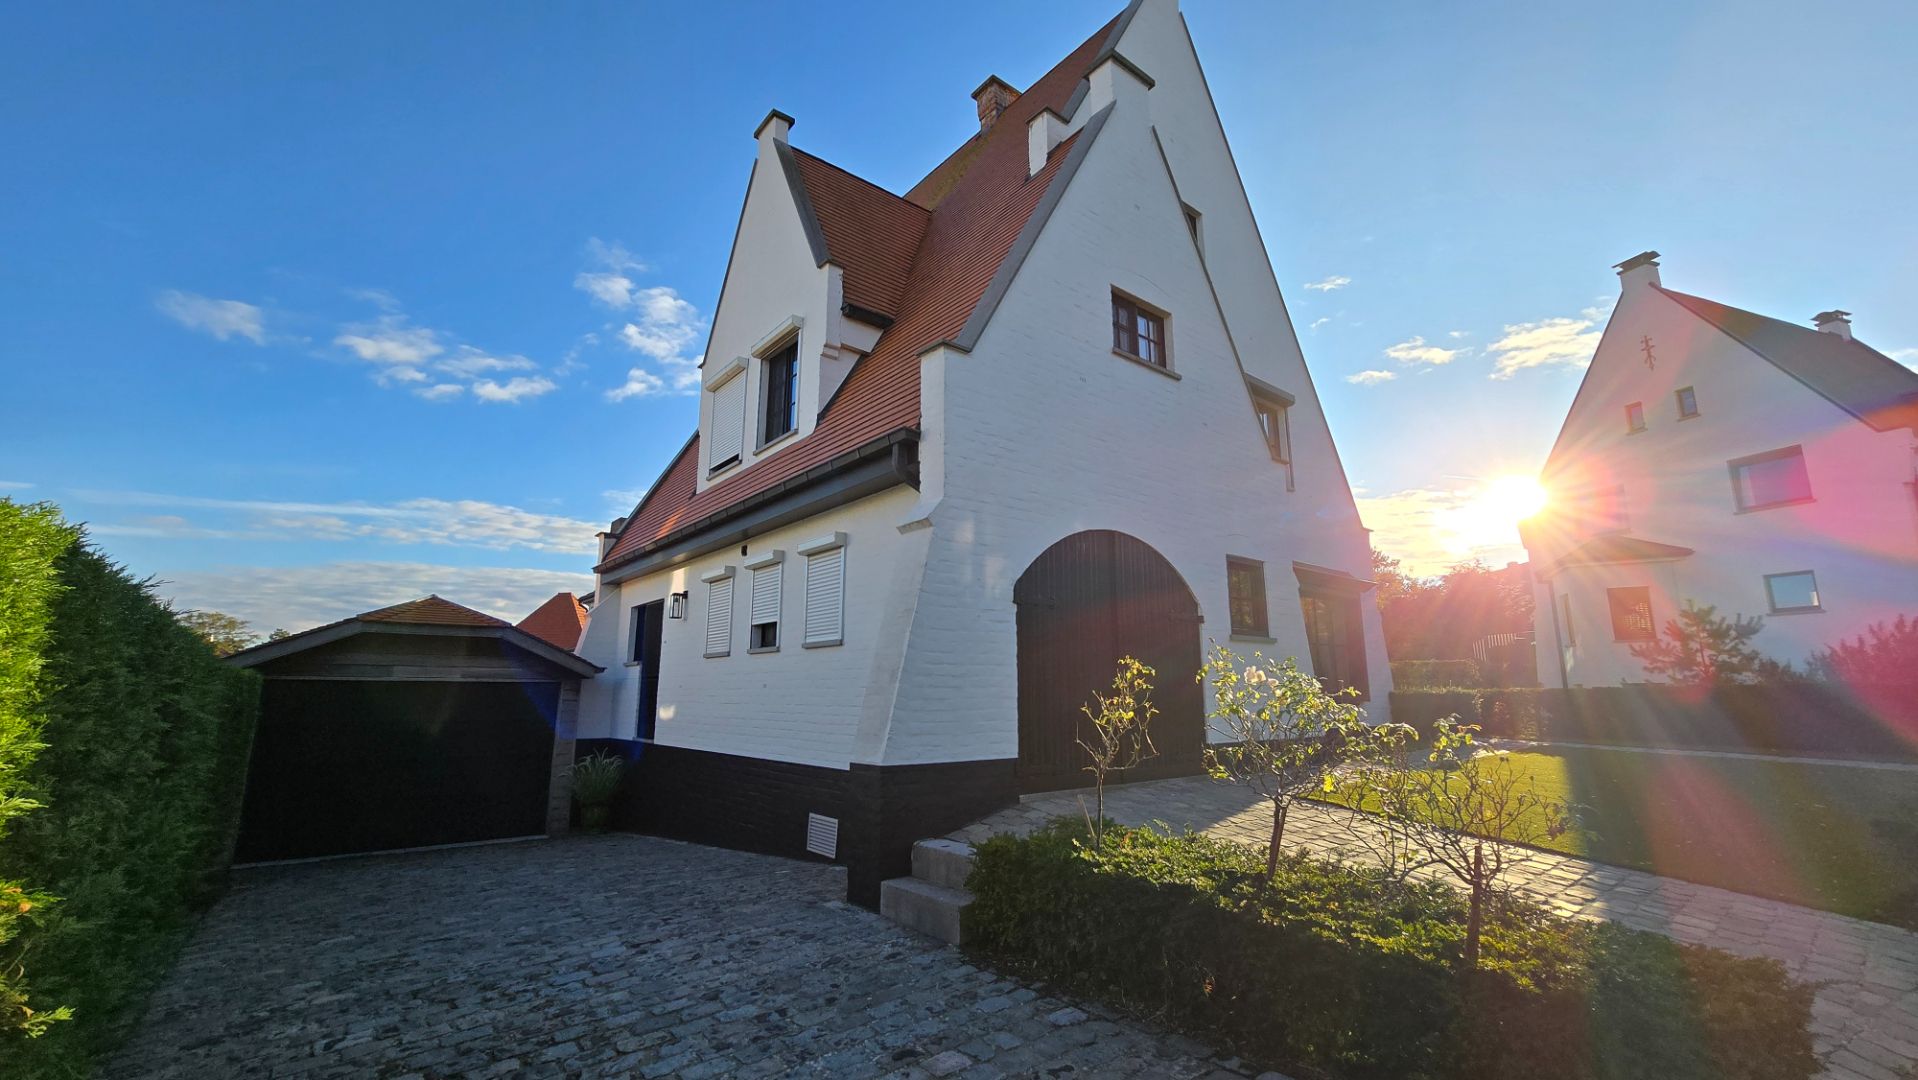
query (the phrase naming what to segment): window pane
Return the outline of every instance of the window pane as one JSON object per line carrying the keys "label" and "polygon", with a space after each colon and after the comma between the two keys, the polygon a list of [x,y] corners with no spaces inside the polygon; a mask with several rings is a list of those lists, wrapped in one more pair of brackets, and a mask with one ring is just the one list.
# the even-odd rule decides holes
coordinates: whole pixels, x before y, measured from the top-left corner
{"label": "window pane", "polygon": [[1622,641],[1649,641],[1656,637],[1654,626],[1649,587],[1626,587],[1607,590],[1615,640]]}
{"label": "window pane", "polygon": [[1821,607],[1814,574],[1808,571],[1802,572],[1766,576],[1771,611],[1783,611],[1814,609]]}
{"label": "window pane", "polygon": [[1802,452],[1795,449],[1788,454],[1745,463],[1736,466],[1737,490],[1741,508],[1750,509],[1809,499],[1812,494]]}
{"label": "window pane", "polygon": [[1694,388],[1686,387],[1677,391],[1678,412],[1681,417],[1689,417],[1698,415],[1696,398]]}
{"label": "window pane", "polygon": [[1645,430],[1644,412],[1642,403],[1633,402],[1626,407],[1628,430],[1634,432]]}
{"label": "window pane", "polygon": [[1236,633],[1264,636],[1268,631],[1263,566],[1249,560],[1229,559],[1228,564],[1228,595],[1232,630]]}

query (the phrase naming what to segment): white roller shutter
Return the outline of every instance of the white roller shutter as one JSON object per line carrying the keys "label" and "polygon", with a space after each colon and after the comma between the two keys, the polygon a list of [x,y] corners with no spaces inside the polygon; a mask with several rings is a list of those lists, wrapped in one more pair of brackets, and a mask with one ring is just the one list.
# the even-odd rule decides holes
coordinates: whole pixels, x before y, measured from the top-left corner
{"label": "white roller shutter", "polygon": [[803,644],[809,646],[840,644],[843,639],[845,549],[841,546],[807,555],[806,563],[806,594]]}
{"label": "white roller shutter", "polygon": [[751,601],[751,624],[774,623],[779,622],[782,573],[782,563],[773,564],[753,570]]}
{"label": "white roller shutter", "polygon": [[706,657],[728,656],[730,652],[734,577],[729,576],[709,581],[705,650]]}
{"label": "white roller shutter", "polygon": [[715,467],[742,454],[745,417],[745,388],[748,380],[741,374],[733,377],[712,391],[711,449],[708,456],[708,468]]}

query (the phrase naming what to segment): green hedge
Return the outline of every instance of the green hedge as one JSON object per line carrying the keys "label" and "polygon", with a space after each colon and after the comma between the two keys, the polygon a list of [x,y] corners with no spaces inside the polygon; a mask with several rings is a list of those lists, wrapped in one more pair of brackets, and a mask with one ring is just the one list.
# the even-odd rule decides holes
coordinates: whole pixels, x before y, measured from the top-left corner
{"label": "green hedge", "polygon": [[[30,713],[44,747],[23,777],[31,795],[45,805],[15,822],[0,842],[0,868],[60,898],[51,918],[23,934],[25,971],[36,1007],[71,1006],[75,1017],[33,1040],[0,1034],[0,1050],[9,1077],[78,1076],[122,1035],[124,1024],[175,955],[190,914],[216,894],[232,845],[258,699],[258,677],[223,663],[152,596],[149,584],[138,582],[75,537],[53,561],[60,590],[52,597]],[[0,534],[18,530],[25,518],[14,507],[0,514]],[[9,559],[0,576],[11,576],[13,543],[0,542]]]}
{"label": "green hedge", "polygon": [[1480,724],[1486,737],[1665,748],[1721,750],[1918,761],[1918,693],[1900,694],[1807,681],[1779,684],[1706,687],[1666,684],[1630,684],[1622,686],[1464,691],[1394,691],[1390,696],[1391,719],[1425,730],[1435,719],[1456,714],[1462,722]]}
{"label": "green hedge", "polygon": [[1469,659],[1453,660],[1393,660],[1390,664],[1394,687],[1398,689],[1419,690],[1473,688],[1481,686],[1481,677],[1477,663]]}
{"label": "green hedge", "polygon": [[1818,1070],[1808,1029],[1812,989],[1790,981],[1774,961],[1742,958],[1615,926],[1558,919],[1528,905],[1503,904],[1486,930],[1480,970],[1460,971],[1464,915],[1458,894],[1439,884],[1398,885],[1375,873],[1297,856],[1284,859],[1274,884],[1262,881],[1263,856],[1249,848],[1194,836],[1167,838],[1147,830],[1115,829],[1103,857],[1083,849],[1084,824],[1064,821],[1027,838],[997,837],[979,846],[969,886],[976,898],[964,914],[964,941],[981,957],[1125,1007],[1168,1018],[1262,1064],[1347,1078],[1520,1078],[1712,1080],[1801,1080]]}

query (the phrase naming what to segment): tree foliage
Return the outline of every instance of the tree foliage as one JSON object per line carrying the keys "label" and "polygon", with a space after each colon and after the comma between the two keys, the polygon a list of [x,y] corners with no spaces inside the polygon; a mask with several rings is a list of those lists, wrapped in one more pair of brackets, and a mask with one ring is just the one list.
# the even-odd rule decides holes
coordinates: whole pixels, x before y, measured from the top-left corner
{"label": "tree foliage", "polygon": [[1473,644],[1492,634],[1526,632],[1533,628],[1533,594],[1529,571],[1519,563],[1495,570],[1476,560],[1459,563],[1437,578],[1421,578],[1403,569],[1400,560],[1376,551],[1372,552],[1372,570],[1388,656],[1393,660],[1465,660],[1474,658]]}
{"label": "tree foliage", "polygon": [[1855,686],[1894,686],[1918,683],[1918,621],[1901,614],[1894,622],[1872,624],[1864,634],[1848,641],[1841,641],[1813,655],[1808,662],[1809,673],[1815,678]]}
{"label": "tree foliage", "polygon": [[217,656],[224,657],[247,648],[260,640],[248,623],[234,616],[211,610],[192,610],[176,613],[177,620],[207,643]]}
{"label": "tree foliage", "polygon": [[1713,606],[1688,604],[1664,626],[1661,636],[1630,646],[1632,654],[1642,662],[1645,672],[1656,680],[1702,686],[1779,680],[1790,677],[1790,668],[1760,654],[1750,643],[1764,626],[1762,617],[1719,616]]}
{"label": "tree foliage", "polygon": [[1411,738],[1411,728],[1396,724],[1368,725],[1358,707],[1326,691],[1316,677],[1300,671],[1294,658],[1275,663],[1258,654],[1249,664],[1224,646],[1215,646],[1198,676],[1211,687],[1215,705],[1209,718],[1218,721],[1230,741],[1205,749],[1206,770],[1214,778],[1244,785],[1272,804],[1273,821],[1267,855],[1267,877],[1276,873],[1288,813],[1298,799],[1333,791],[1338,770],[1349,762],[1379,756]]}
{"label": "tree foliage", "polygon": [[1150,723],[1158,711],[1150,698],[1155,670],[1128,655],[1119,659],[1110,694],[1094,692],[1094,702],[1081,707],[1090,728],[1076,741],[1089,757],[1085,770],[1093,776],[1096,808],[1090,824],[1094,851],[1102,846],[1105,826],[1103,792],[1111,774],[1136,767],[1159,753],[1150,738]]}

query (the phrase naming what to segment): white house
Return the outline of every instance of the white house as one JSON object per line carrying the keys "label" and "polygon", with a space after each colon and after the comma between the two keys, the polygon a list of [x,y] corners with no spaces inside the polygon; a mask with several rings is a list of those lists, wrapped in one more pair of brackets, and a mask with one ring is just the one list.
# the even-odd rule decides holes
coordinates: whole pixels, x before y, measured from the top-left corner
{"label": "white house", "polygon": [[980,130],[902,196],[791,146],[792,118],[773,111],[756,130],[756,155],[704,363],[699,429],[632,512],[603,535],[595,603],[578,651],[609,669],[585,691],[579,737],[636,745],[639,779],[627,820],[653,830],[773,852],[816,851],[849,864],[852,898],[874,904],[881,878],[904,872],[910,842],[959,826],[1028,792],[1084,784],[1075,738],[1080,709],[1128,652],[1158,667],[1160,775],[1198,769],[1206,708],[1194,675],[1208,641],[1298,657],[1329,682],[1354,685],[1382,704],[1391,682],[1367,574],[1369,545],[1186,28],[1174,0],[1138,0],[1023,91],[994,76],[974,91]]}
{"label": "white house", "polygon": [[1619,264],[1622,293],[1543,471],[1554,507],[1523,530],[1536,581],[1538,671],[1546,685],[1607,685],[1647,679],[1630,647],[1660,631],[1687,602],[1764,620],[1754,646],[1775,659],[1796,662],[1873,624],[1918,611],[1918,375],[1853,337],[1847,312],[1825,311],[1810,329],[1662,287],[1655,252],[1647,252]]}

